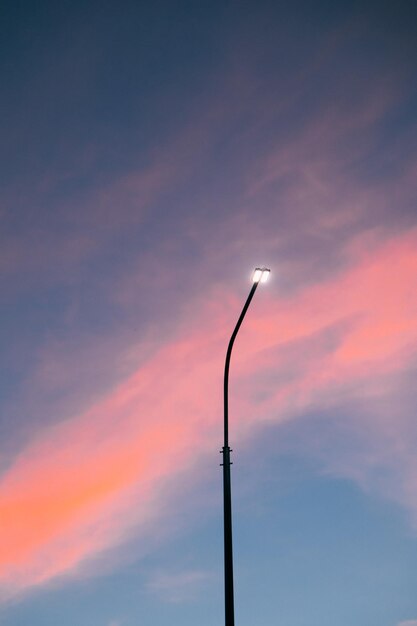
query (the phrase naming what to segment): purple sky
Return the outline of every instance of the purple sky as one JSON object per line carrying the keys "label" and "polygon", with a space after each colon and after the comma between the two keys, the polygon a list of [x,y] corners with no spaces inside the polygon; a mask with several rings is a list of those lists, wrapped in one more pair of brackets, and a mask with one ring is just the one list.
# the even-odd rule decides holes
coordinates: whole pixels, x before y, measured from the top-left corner
{"label": "purple sky", "polygon": [[122,626],[215,625],[223,621],[222,499],[218,449],[222,446],[222,373],[227,343],[250,287],[251,272],[257,264],[271,267],[271,281],[259,288],[235,347],[231,368],[230,425],[235,548],[236,615],[239,626],[278,624],[295,626],[417,626],[417,421],[416,417],[417,329],[417,8],[415,2],[208,3],[16,2],[2,3],[0,254],[2,328],[0,395],[0,622],[6,626]]}

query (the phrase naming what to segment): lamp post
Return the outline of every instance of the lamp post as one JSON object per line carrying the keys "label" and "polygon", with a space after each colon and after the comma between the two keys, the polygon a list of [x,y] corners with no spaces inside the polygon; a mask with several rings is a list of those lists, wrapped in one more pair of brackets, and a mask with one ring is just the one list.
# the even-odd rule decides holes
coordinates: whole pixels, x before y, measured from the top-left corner
{"label": "lamp post", "polygon": [[253,284],[249,294],[233,332],[230,339],[226,355],[224,375],[224,445],[221,452],[223,456],[223,492],[224,514],[224,578],[225,600],[225,626],[234,626],[234,604],[233,571],[232,528],[231,493],[230,467],[231,463],[230,458],[231,449],[229,445],[228,420],[228,391],[229,371],[230,361],[233,345],[246,313],[259,283],[267,281],[270,271],[268,268],[256,268],[253,275]]}

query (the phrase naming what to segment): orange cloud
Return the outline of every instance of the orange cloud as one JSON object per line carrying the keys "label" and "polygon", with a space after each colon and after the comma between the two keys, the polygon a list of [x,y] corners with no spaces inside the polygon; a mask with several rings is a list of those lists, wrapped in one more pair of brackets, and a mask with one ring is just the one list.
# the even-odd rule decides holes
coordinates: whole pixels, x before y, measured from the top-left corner
{"label": "orange cloud", "polygon": [[[130,531],[150,523],[156,525],[163,487],[196,461],[197,450],[215,450],[221,438],[221,390],[223,361],[226,344],[242,302],[211,293],[212,300],[228,303],[224,308],[205,303],[206,313],[193,311],[193,316],[205,321],[197,327],[192,324],[103,400],[83,414],[39,433],[36,439],[26,446],[4,474],[0,486],[0,582],[9,593],[44,582],[66,573],[74,572],[88,559],[123,540]],[[240,357],[234,359],[231,388],[235,436],[240,437],[262,419],[286,419],[301,409],[326,400],[329,394],[353,392],[356,383],[373,384],[388,373],[406,367],[414,356],[417,337],[417,230],[365,251],[363,241],[346,253],[357,261],[333,279],[283,299],[265,291],[256,301],[256,314],[249,314],[236,347]]]}
{"label": "orange cloud", "polygon": [[154,507],[160,485],[190,462],[192,446],[200,439],[196,429],[202,417],[200,408],[204,384],[197,379],[213,366],[209,363],[194,374],[189,372],[187,364],[195,359],[195,350],[207,351],[206,341],[179,341],[165,349],[102,402],[83,415],[43,432],[19,456],[3,477],[0,488],[0,580],[6,588],[16,589],[38,583],[73,569],[86,558],[119,541],[131,524],[148,521]]}

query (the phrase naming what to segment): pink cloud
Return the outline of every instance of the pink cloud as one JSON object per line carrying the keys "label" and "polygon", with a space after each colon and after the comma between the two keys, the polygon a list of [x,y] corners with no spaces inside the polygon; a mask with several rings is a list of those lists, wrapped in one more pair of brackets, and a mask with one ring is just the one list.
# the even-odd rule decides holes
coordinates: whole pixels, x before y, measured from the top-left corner
{"label": "pink cloud", "polygon": [[[133,374],[87,412],[40,432],[19,454],[4,473],[0,486],[0,583],[10,593],[78,571],[85,562],[122,541],[136,528],[136,532],[150,524],[156,533],[165,486],[194,464],[198,452],[217,449],[221,432],[221,393],[223,361],[227,340],[242,303],[236,298],[216,289],[203,304],[191,305],[175,337],[162,347]],[[361,239],[345,253],[352,263],[335,277],[288,297],[277,296],[277,289],[265,290],[256,302],[256,314],[249,314],[237,343],[231,382],[231,400],[236,438],[243,438],[248,431],[265,420],[281,421],[334,398],[369,392],[377,396],[385,393],[380,383],[387,375],[406,369],[415,357],[417,336],[417,230],[377,245]],[[405,487],[403,504],[409,504]]]}

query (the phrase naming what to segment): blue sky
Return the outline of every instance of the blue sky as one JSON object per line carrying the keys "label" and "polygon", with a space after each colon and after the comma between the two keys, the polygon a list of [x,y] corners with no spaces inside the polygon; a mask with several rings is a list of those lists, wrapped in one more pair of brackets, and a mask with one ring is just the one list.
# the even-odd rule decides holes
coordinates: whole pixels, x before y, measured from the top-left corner
{"label": "blue sky", "polygon": [[230,404],[237,624],[282,624],[289,626],[417,626],[417,605],[413,583],[417,574],[416,350],[417,330],[417,176],[416,3],[247,2],[176,3],[46,2],[36,5],[22,1],[2,3],[1,74],[0,258],[2,327],[0,398],[0,622],[6,626],[47,625],[113,626],[222,623],[222,493],[218,451],[222,444],[222,372],[227,342],[250,287],[251,269],[264,264],[272,268],[271,282],[259,289],[240,333],[232,360]]}

